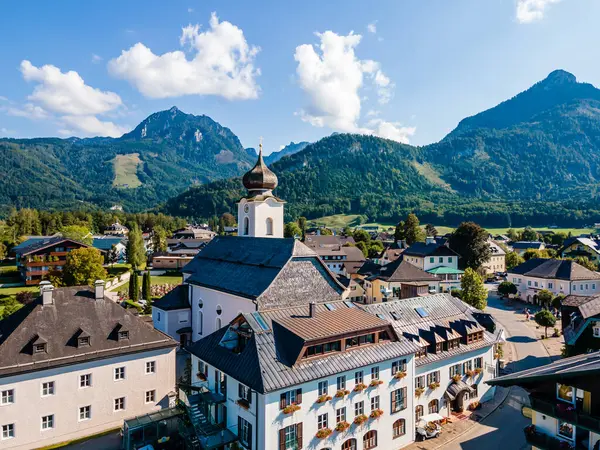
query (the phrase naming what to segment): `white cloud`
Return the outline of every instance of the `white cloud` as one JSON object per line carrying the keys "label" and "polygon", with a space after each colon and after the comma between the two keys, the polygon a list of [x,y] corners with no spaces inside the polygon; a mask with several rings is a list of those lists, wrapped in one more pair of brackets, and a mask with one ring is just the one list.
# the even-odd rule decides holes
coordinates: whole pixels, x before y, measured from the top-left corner
{"label": "white cloud", "polygon": [[96,54],[92,54],[92,63],[96,64],[102,61],[103,59],[102,57]]}
{"label": "white cloud", "polygon": [[[371,134],[408,143],[408,137],[415,133],[415,128],[401,127],[398,123],[386,121],[382,119],[373,119],[364,126],[359,125],[362,101],[359,90],[364,86],[365,77],[377,90],[380,104],[388,103],[393,93],[394,85],[381,69],[378,62],[371,60],[359,60],[355,53],[355,48],[360,42],[362,36],[351,33],[347,36],[339,35],[331,31],[316,34],[320,39],[319,47],[308,44],[301,45],[296,48],[294,57],[298,64],[297,69],[298,82],[309,98],[309,105],[297,113],[302,120],[317,127],[327,127],[343,132]],[[366,116],[374,116],[380,113],[376,111],[369,111]]]}
{"label": "white cloud", "polygon": [[138,43],[109,62],[109,70],[113,75],[127,80],[145,96],[155,98],[175,97],[185,95],[218,95],[230,100],[253,99],[258,97],[259,88],[254,79],[261,73],[253,64],[260,47],[248,45],[242,29],[226,21],[220,22],[214,12],[210,20],[210,29],[201,33],[199,25],[183,27],[180,39],[181,46],[188,46],[192,57],[188,59],[185,53],[179,50],[157,55],[142,43]]}
{"label": "white cloud", "polygon": [[544,13],[546,9],[550,4],[554,4],[559,2],[562,0],[517,0],[516,15],[518,22],[524,24],[531,23],[540,20],[544,17]]}
{"label": "white cloud", "polygon": [[280,151],[284,149],[285,147],[285,145],[280,145],[279,148]]}
{"label": "white cloud", "polygon": [[3,96],[0,96],[0,101],[8,101],[8,98]]}
{"label": "white cloud", "polygon": [[108,91],[102,91],[87,85],[78,73],[74,71],[62,72],[58,67],[51,65],[36,67],[25,59],[21,64],[20,68],[23,78],[27,81],[36,83],[33,91],[28,97],[29,101],[21,107],[14,107],[7,110],[7,114],[35,119],[47,119],[54,120],[62,126],[68,125],[73,128],[72,134],[76,134],[88,136],[120,136],[125,130],[112,122],[100,120],[97,115],[109,114],[123,106],[121,98],[115,93]]}
{"label": "white cloud", "polygon": [[367,30],[371,33],[375,34],[377,31],[376,25],[377,21],[375,21],[373,22],[368,24],[367,26]]}
{"label": "white cloud", "polygon": [[193,8],[189,8],[187,9],[188,13],[193,13],[194,11],[194,9]]}

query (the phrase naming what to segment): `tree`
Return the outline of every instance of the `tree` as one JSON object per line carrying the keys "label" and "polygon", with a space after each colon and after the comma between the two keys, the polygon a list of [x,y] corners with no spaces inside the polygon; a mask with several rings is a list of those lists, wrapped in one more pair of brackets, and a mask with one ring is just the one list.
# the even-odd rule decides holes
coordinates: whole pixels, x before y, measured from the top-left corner
{"label": "tree", "polygon": [[342,231],[342,235],[346,236],[347,237],[352,236],[352,230],[349,226],[345,226]]}
{"label": "tree", "polygon": [[545,329],[545,337],[548,338],[547,330],[549,327],[553,327],[556,323],[556,318],[548,309],[543,309],[535,314],[534,319],[537,324]]}
{"label": "tree", "polygon": [[527,261],[534,258],[542,258],[546,259],[550,258],[550,256],[549,252],[545,249],[527,249],[523,254],[523,258],[526,262]]}
{"label": "tree", "polygon": [[146,254],[143,241],[142,234],[139,228],[135,224],[131,229],[128,236],[128,241],[126,250],[127,254],[127,260],[134,270],[134,271],[140,268],[145,264],[146,260]]}
{"label": "tree", "polygon": [[298,220],[298,226],[300,227],[302,235],[302,241],[304,241],[305,240],[306,230],[307,219],[304,217],[299,217]]}
{"label": "tree", "polygon": [[516,285],[511,282],[505,281],[498,286],[498,293],[503,297],[508,297],[509,295],[513,295],[517,294],[518,291]]}
{"label": "tree", "polygon": [[160,252],[167,252],[167,234],[165,229],[162,226],[158,225],[153,228],[152,245],[153,252],[157,253]]}
{"label": "tree", "polygon": [[512,228],[507,230],[506,234],[509,239],[514,242],[515,241],[519,241],[521,237],[519,232],[518,232]]}
{"label": "tree", "polygon": [[66,257],[66,261],[63,268],[63,278],[64,282],[67,286],[92,285],[97,280],[105,279],[107,274],[103,266],[103,255],[95,248],[89,247],[76,249],[68,253]]}
{"label": "tree", "polygon": [[369,233],[363,229],[358,229],[358,228],[354,230],[353,237],[356,243],[357,242],[363,242],[368,245],[371,241],[371,237]]}
{"label": "tree", "polygon": [[425,232],[427,237],[435,237],[439,234],[437,230],[433,225],[428,223],[425,227]]}
{"label": "tree", "polygon": [[574,259],[576,263],[592,271],[597,271],[598,269],[598,265],[591,261],[588,257],[583,256],[579,256]]}
{"label": "tree", "polygon": [[520,256],[517,252],[512,251],[507,253],[505,259],[506,267],[507,269],[511,269],[525,262],[524,258]]}
{"label": "tree", "polygon": [[4,260],[7,256],[7,248],[5,244],[1,242],[0,243],[0,261]]}
{"label": "tree", "polygon": [[232,227],[236,225],[236,220],[234,216],[230,213],[226,213],[222,214],[221,218],[223,221],[225,226]]}
{"label": "tree", "polygon": [[562,246],[567,237],[567,235],[563,232],[559,232],[551,235],[550,242],[551,244],[559,246]]}
{"label": "tree", "polygon": [[549,306],[553,298],[553,293],[546,289],[541,289],[537,294],[538,303],[544,306]]}
{"label": "tree", "polygon": [[526,241],[537,241],[539,237],[538,233],[530,227],[528,225],[523,231],[521,235],[521,240]]}
{"label": "tree", "polygon": [[356,247],[360,249],[365,257],[366,258],[370,257],[369,256],[369,250],[366,243],[364,241],[360,241],[356,243]]}
{"label": "tree", "polygon": [[107,257],[107,261],[111,266],[115,264],[119,261],[119,254],[116,245],[112,245],[111,248],[108,253]]}
{"label": "tree", "polygon": [[368,245],[368,256],[371,258],[376,258],[380,256],[384,249],[383,243],[381,241],[377,240],[371,240]]}
{"label": "tree", "polygon": [[302,235],[302,231],[299,226],[296,222],[290,222],[285,224],[284,229],[284,237],[289,238],[291,238]]}
{"label": "tree", "polygon": [[143,275],[142,286],[142,298],[148,301],[149,302],[151,298],[151,276],[149,271],[145,271]]}
{"label": "tree", "polygon": [[139,278],[136,271],[134,270],[135,271],[131,271],[130,281],[129,282],[129,299],[134,302],[138,302],[139,298],[139,293],[140,289],[139,284]]}
{"label": "tree", "polygon": [[461,265],[468,268],[477,269],[490,258],[491,252],[490,244],[488,242],[488,232],[473,222],[462,222],[459,226],[450,236],[449,243],[450,248],[459,254],[461,258]]}
{"label": "tree", "polygon": [[93,239],[92,234],[90,230],[84,226],[76,225],[69,225],[71,226],[66,226],[61,229],[61,233],[63,237],[70,239],[90,245],[93,243]]}
{"label": "tree", "polygon": [[562,301],[564,300],[565,296],[566,295],[560,294],[553,298],[551,303],[552,307],[559,309],[560,309],[562,305]]}
{"label": "tree", "polygon": [[333,235],[333,232],[329,228],[323,227],[319,229],[320,235],[324,235],[325,236],[329,235]]}
{"label": "tree", "polygon": [[487,305],[488,292],[484,284],[482,277],[474,270],[468,266],[463,275],[461,281],[461,288],[462,294],[461,299],[468,304],[478,309],[483,310]]}
{"label": "tree", "polygon": [[425,240],[425,236],[423,231],[419,225],[419,219],[414,213],[410,213],[404,223],[404,236],[406,241],[409,246],[416,242],[421,242]]}
{"label": "tree", "polygon": [[405,235],[404,230],[405,224],[404,226],[404,221],[400,221],[396,226],[395,228],[394,235],[394,239],[396,243],[400,241],[406,240],[405,239]]}

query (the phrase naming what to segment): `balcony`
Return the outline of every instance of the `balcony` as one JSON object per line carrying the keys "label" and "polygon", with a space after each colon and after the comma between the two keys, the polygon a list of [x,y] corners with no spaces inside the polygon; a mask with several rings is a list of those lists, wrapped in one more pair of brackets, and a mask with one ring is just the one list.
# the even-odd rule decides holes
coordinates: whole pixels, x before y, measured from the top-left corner
{"label": "balcony", "polygon": [[574,406],[570,408],[568,403],[561,402],[557,400],[552,402],[531,396],[531,408],[536,411],[567,422],[595,433],[600,433],[600,419],[596,417],[579,410]]}
{"label": "balcony", "polygon": [[[536,430],[535,426],[532,425],[525,428],[524,430],[526,441],[534,447],[541,450],[575,450],[577,448],[571,444],[571,443],[559,439]],[[577,447],[578,450],[584,447]]]}

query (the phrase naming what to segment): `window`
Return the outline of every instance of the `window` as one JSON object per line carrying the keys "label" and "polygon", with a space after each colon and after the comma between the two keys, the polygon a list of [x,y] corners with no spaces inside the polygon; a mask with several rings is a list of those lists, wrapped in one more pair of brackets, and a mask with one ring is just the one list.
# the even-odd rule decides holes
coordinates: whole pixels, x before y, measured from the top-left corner
{"label": "window", "polygon": [[42,430],[45,430],[54,428],[54,415],[46,415],[48,416],[43,416],[41,420],[41,426]]}
{"label": "window", "polygon": [[240,399],[244,400],[250,404],[251,402],[251,389],[247,386],[241,383],[239,383],[238,388],[238,394]]}
{"label": "window", "polygon": [[374,380],[378,380],[379,378],[379,367],[372,367],[371,370],[371,379]]}
{"label": "window", "polygon": [[342,390],[346,389],[346,377],[344,376],[338,376],[337,379],[337,390]]}
{"label": "window", "polygon": [[280,441],[279,450],[295,450],[302,447],[302,425],[300,422],[299,424],[291,425],[280,430]]}
{"label": "window", "polygon": [[129,331],[124,330],[118,332],[118,339],[119,341],[124,340],[128,340],[129,338]]}
{"label": "window", "polygon": [[203,331],[203,315],[202,311],[199,311],[198,314],[198,325],[197,323],[198,329],[198,334],[201,335],[202,335]]}
{"label": "window", "polygon": [[8,389],[10,390],[6,390],[2,391],[1,400],[1,404],[3,405],[10,404],[14,403],[14,389]]}
{"label": "window", "polygon": [[238,437],[241,443],[247,448],[251,448],[252,440],[252,425],[247,421],[241,417],[238,417]]}
{"label": "window", "polygon": [[595,290],[596,289],[596,285],[594,282],[592,285],[592,289]]}
{"label": "window", "polygon": [[318,396],[327,395],[328,391],[328,382],[326,381],[322,381],[318,383]]}
{"label": "window", "polygon": [[363,373],[362,371],[358,371],[356,372],[355,373],[355,384],[362,384],[363,382]]}
{"label": "window", "polygon": [[443,257],[439,257],[439,262],[440,264],[443,263]]}
{"label": "window", "polygon": [[79,421],[83,421],[88,420],[91,418],[91,407],[89,404],[88,406],[84,406],[79,408]]}
{"label": "window", "polygon": [[393,424],[393,439],[403,436],[406,432],[405,419],[397,419]]}
{"label": "window", "polygon": [[371,412],[380,408],[380,398],[378,395],[376,396],[371,397]]}
{"label": "window", "polygon": [[245,217],[244,219],[244,223],[243,234],[247,236],[248,234],[249,236],[249,221],[248,217]]}
{"label": "window", "polygon": [[326,413],[318,416],[317,426],[319,430],[324,428],[328,428],[328,414]]}
{"label": "window", "polygon": [[356,439],[352,438],[345,441],[342,445],[342,450],[357,450],[357,443]]}
{"label": "window", "polygon": [[290,405],[294,404],[298,404],[298,405],[302,403],[302,389],[296,389],[294,390],[288,391],[280,395],[280,409],[283,409]]}
{"label": "window", "polygon": [[483,357],[479,357],[474,359],[474,365],[475,369],[482,369],[483,367]]}
{"label": "window", "polygon": [[218,317],[216,319],[216,330],[217,330],[221,329],[222,325],[221,319],[222,318]]}
{"label": "window", "polygon": [[456,375],[461,375],[461,365],[459,364],[455,364],[449,368],[449,372],[450,378],[451,378]]}
{"label": "window", "polygon": [[364,402],[362,401],[358,402],[356,402],[354,406],[355,408],[355,416],[358,416],[364,414]]}
{"label": "window", "polygon": [[154,361],[147,361],[145,367],[146,367],[145,372],[147,374],[151,374],[156,372],[156,362]]}
{"label": "window", "polygon": [[434,263],[435,259],[434,257],[430,257],[430,263]]}
{"label": "window", "polygon": [[85,347],[90,345],[90,338],[89,336],[85,336],[83,337],[79,337],[78,340],[78,347]]}
{"label": "window", "polygon": [[365,450],[369,450],[377,447],[377,431],[373,430],[371,430],[366,433],[363,437],[363,449]]}
{"label": "window", "polygon": [[116,381],[125,379],[125,367],[119,367],[114,369],[114,380]]}
{"label": "window", "polygon": [[157,312],[157,322],[160,322],[161,320],[161,313],[159,312]]}
{"label": "window", "polygon": [[346,420],[346,407],[343,407],[336,410],[336,423],[345,422]]}
{"label": "window", "polygon": [[574,291],[578,290],[576,288],[576,286],[577,285],[573,284],[573,291]]}
{"label": "window", "polygon": [[125,410],[125,397],[122,397],[114,399],[114,411],[120,411]]}
{"label": "window", "polygon": [[553,288],[553,284],[552,282],[548,282],[548,288],[551,289]]}
{"label": "window", "polygon": [[562,384],[557,384],[557,399],[570,403],[574,403],[575,401],[574,388],[570,386]]}
{"label": "window", "polygon": [[536,280],[534,283],[534,287],[538,287],[538,283]]}
{"label": "window", "polygon": [[527,284],[528,282],[528,286],[531,286],[531,280],[528,280]]}
{"label": "window", "polygon": [[424,414],[424,409],[423,405],[417,405],[415,409],[415,421],[418,421]]}
{"label": "window", "polygon": [[155,394],[156,394],[155,390],[149,390],[151,391],[146,391],[145,396],[145,402],[147,403],[151,403],[155,402]]}
{"label": "window", "polygon": [[80,375],[80,388],[90,387],[91,385],[91,374],[82,374],[84,375]]}
{"label": "window", "polygon": [[439,371],[435,371],[428,374],[427,375],[427,384],[428,386],[432,384],[433,383],[439,383],[440,381],[440,373]]}
{"label": "window", "polygon": [[42,344],[35,344],[34,347],[34,353],[41,353],[46,351],[46,344],[44,343],[40,343]]}
{"label": "window", "polygon": [[559,421],[557,425],[558,425],[557,434],[561,437],[565,438],[569,440],[573,440],[574,435],[574,431],[573,426],[567,422],[563,422]]}
{"label": "window", "polygon": [[273,235],[273,219],[269,217],[269,218],[266,219],[266,235],[271,236]]}
{"label": "window", "polygon": [[394,413],[406,409],[407,405],[407,387],[403,387],[403,388],[395,390],[391,392],[391,412]]}
{"label": "window", "polygon": [[428,405],[428,410],[429,414],[438,413],[439,411],[439,401],[436,399],[432,400],[431,400]]}
{"label": "window", "polygon": [[2,425],[2,439],[8,439],[13,438],[15,437],[14,428],[14,424],[8,424],[6,425]]}
{"label": "window", "polygon": [[467,373],[468,371],[472,371],[472,361],[470,360],[463,362],[463,373]]}
{"label": "window", "polygon": [[415,387],[418,388],[425,388],[425,376],[419,376],[415,378]]}
{"label": "window", "polygon": [[448,257],[448,263],[452,263],[452,257]]}
{"label": "window", "polygon": [[51,382],[43,382],[42,385],[42,394],[41,394],[43,397],[48,396],[54,395],[54,389],[55,385],[53,381],[49,381]]}
{"label": "window", "polygon": [[392,364],[391,374],[394,375],[398,372],[406,372],[406,359],[402,359],[404,360],[394,361]]}

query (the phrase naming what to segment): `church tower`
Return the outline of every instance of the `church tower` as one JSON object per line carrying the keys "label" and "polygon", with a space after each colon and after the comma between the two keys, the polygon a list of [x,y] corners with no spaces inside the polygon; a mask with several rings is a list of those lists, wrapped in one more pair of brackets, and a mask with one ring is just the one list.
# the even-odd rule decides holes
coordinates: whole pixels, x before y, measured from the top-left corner
{"label": "church tower", "polygon": [[283,238],[284,228],[284,206],[285,202],[274,196],[272,192],[278,185],[278,178],[264,163],[262,152],[262,138],[260,140],[258,160],[254,167],[243,176],[243,183],[249,194],[238,202],[238,236]]}

